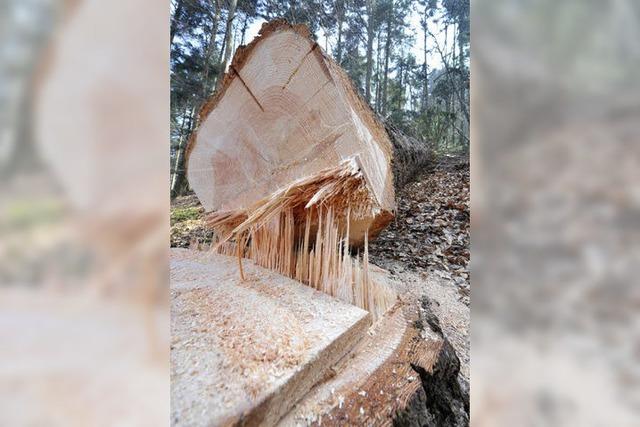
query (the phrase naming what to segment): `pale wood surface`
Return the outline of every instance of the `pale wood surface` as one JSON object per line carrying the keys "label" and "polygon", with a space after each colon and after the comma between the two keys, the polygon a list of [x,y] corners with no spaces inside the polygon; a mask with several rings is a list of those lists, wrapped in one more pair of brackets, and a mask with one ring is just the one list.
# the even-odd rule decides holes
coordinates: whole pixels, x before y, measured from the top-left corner
{"label": "pale wood surface", "polygon": [[[163,346],[164,353],[155,355],[150,352],[146,313],[136,305],[97,296],[92,290],[82,286],[70,287],[66,290],[29,286],[8,286],[0,287],[0,426],[56,426],[74,427],[114,425],[124,425],[153,427],[167,424],[168,391],[168,348]],[[158,307],[153,314],[159,330],[168,335],[168,318],[166,310]]]}
{"label": "pale wood surface", "polygon": [[[139,25],[141,16],[156,24],[169,18],[166,9],[153,0],[74,1],[68,0],[63,10],[64,18],[57,22],[55,35],[46,46],[45,57],[40,65],[33,103],[33,123],[29,123],[41,158],[65,193],[65,198],[77,212],[86,214],[96,221],[116,219],[120,221],[154,215],[166,220],[169,216],[166,200],[168,177],[166,144],[169,129],[167,91],[170,83],[168,73],[157,71],[167,69],[170,53],[163,43],[150,42],[167,39],[166,27],[162,25]],[[166,230],[167,222],[161,226]]]}
{"label": "pale wood surface", "polygon": [[309,176],[350,157],[357,157],[374,200],[379,208],[373,215],[388,221],[394,206],[393,180],[391,169],[392,146],[386,133],[369,108],[359,98],[345,72],[310,38],[306,28],[275,21],[264,26],[260,35],[247,47],[238,51],[226,77],[221,91],[201,112],[199,129],[189,145],[188,180],[207,211],[244,209],[261,199],[301,178]]}
{"label": "pale wood surface", "polygon": [[[248,260],[243,261],[247,281],[243,283],[238,280],[237,259],[200,252],[174,249],[171,256],[172,274],[172,421],[173,425],[231,424],[258,425],[391,425],[399,414],[409,414],[423,420],[429,416],[423,400],[434,390],[427,390],[416,369],[435,374],[434,366],[443,355],[443,337],[429,328],[415,299],[406,294],[379,320],[370,327],[367,318],[362,318],[337,338],[333,338],[353,307],[270,271],[256,267]],[[317,356],[306,359],[294,344],[312,338],[320,330],[327,334],[328,350],[313,350]],[[385,271],[372,266],[372,274],[377,281],[388,281],[388,286],[397,286]],[[287,369],[296,373],[284,379],[269,376]],[[266,295],[259,300],[247,297],[247,291],[253,289]],[[283,367],[282,361],[312,360],[293,367]],[[210,370],[210,364],[225,359],[231,363],[219,365],[220,371]],[[205,286],[205,277],[217,277],[215,287]],[[305,320],[310,310],[318,316],[316,323]],[[203,291],[216,295],[212,301],[202,295]],[[254,362],[267,354],[267,362]],[[328,303],[318,303],[317,298],[326,299]],[[215,352],[223,343],[226,350]],[[260,393],[256,399],[250,393]]]}
{"label": "pale wood surface", "polygon": [[[387,426],[393,425],[399,413],[424,410],[421,403],[410,409],[416,399],[423,397],[425,392],[419,375],[413,367],[418,367],[432,373],[434,365],[441,354],[444,339],[427,328],[416,328],[416,320],[422,319],[416,302],[406,294],[407,299],[403,298],[369,329],[365,337],[333,368],[331,377],[313,387],[287,415],[280,420],[279,425],[287,427],[303,425],[342,426],[346,425]],[[376,280],[394,286],[387,271],[371,266]]]}
{"label": "pale wood surface", "polygon": [[179,249],[171,249],[171,385],[171,416],[173,425],[218,425],[240,423],[272,425],[294,405],[310,388],[324,377],[330,368],[364,336],[370,324],[368,313],[271,271],[255,266],[251,261],[243,260],[245,281],[240,280],[236,258],[209,253]]}
{"label": "pale wood surface", "polygon": [[350,404],[350,400],[353,394],[361,393],[365,397],[361,389],[369,377],[389,359],[400,344],[407,327],[407,323],[401,310],[393,310],[378,321],[352,351],[349,356],[344,358],[334,369],[334,377],[317,385],[281,420],[280,425],[287,426],[307,425],[311,422],[320,422],[324,414],[324,422],[332,421],[328,415],[334,408],[341,409]]}

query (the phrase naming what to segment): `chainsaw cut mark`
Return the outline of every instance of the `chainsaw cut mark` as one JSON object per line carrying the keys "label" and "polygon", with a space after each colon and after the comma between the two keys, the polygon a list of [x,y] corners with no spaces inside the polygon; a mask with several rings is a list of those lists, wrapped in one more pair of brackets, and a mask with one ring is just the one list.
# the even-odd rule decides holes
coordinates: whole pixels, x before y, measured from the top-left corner
{"label": "chainsaw cut mark", "polygon": [[263,112],[265,111],[263,107],[254,94],[243,79],[237,70],[232,66],[229,67],[238,78],[249,94],[253,99],[254,100],[261,110]]}
{"label": "chainsaw cut mark", "polygon": [[285,83],[282,87],[283,91],[289,84],[293,78],[297,73],[309,55],[310,54],[318,47],[318,43],[314,43],[311,49],[306,53],[293,71],[290,75]]}

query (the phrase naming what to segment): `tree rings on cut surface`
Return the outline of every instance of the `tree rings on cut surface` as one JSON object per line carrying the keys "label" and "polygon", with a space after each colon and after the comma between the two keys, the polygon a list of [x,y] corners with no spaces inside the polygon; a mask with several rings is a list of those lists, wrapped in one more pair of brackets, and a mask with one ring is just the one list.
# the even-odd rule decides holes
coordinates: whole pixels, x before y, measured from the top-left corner
{"label": "tree rings on cut surface", "polygon": [[312,40],[306,27],[277,20],[264,25],[258,37],[247,46],[239,48],[218,93],[201,110],[198,130],[192,138],[188,151],[187,174],[191,186],[207,211],[245,212],[260,201],[300,180],[337,166],[346,160],[356,158],[371,202],[371,209],[351,225],[349,238],[352,244],[361,244],[367,231],[373,236],[391,220],[394,207],[394,193],[391,167],[392,145],[384,128],[357,94],[345,72]]}

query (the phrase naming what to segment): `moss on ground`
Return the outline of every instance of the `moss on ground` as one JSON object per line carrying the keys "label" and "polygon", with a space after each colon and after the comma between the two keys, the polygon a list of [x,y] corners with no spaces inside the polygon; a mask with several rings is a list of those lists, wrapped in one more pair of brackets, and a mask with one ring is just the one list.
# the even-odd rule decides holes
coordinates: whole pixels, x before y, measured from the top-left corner
{"label": "moss on ground", "polygon": [[170,224],[172,226],[178,223],[191,220],[197,220],[201,218],[202,214],[202,208],[198,207],[190,207],[180,208],[176,207],[171,209]]}

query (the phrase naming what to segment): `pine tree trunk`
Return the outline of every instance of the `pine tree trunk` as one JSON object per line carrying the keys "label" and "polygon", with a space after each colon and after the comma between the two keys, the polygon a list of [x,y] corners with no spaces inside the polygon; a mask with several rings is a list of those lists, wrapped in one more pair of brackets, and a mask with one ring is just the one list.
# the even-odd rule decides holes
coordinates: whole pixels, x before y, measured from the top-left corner
{"label": "pine tree trunk", "polygon": [[243,24],[241,35],[241,40],[240,44],[243,45],[245,44],[245,38],[246,32],[248,25],[248,17],[246,14],[245,17]]}
{"label": "pine tree trunk", "polygon": [[462,70],[464,66],[463,38],[461,37],[460,30],[460,24],[459,21],[457,26],[458,30],[458,66],[460,70]]}
{"label": "pine tree trunk", "polygon": [[205,57],[205,63],[203,75],[203,96],[206,98],[209,94],[209,86],[208,82],[210,67],[213,57],[215,50],[215,44],[220,14],[220,4],[219,0],[216,0],[215,4],[216,8],[208,44],[207,47]]}
{"label": "pine tree trunk", "polygon": [[429,81],[428,76],[428,60],[427,56],[428,50],[427,46],[428,36],[428,6],[425,6],[424,19],[423,30],[424,28],[424,43],[423,50],[424,56],[423,71],[424,79],[423,83],[422,104],[422,109],[426,111],[428,104],[428,85]]}
{"label": "pine tree trunk", "polygon": [[376,58],[375,65],[376,63],[375,76],[375,97],[374,110],[376,113],[380,113],[381,105],[381,68],[381,56],[382,52],[381,45],[381,29],[379,29],[376,35],[377,44],[376,49]]}
{"label": "pine tree trunk", "polygon": [[171,166],[170,181],[170,190],[173,188],[174,184],[175,175],[178,168],[178,160],[180,152],[183,148],[187,133],[187,120],[185,119],[189,113],[186,109],[182,115],[183,119],[180,128],[178,138],[178,146],[176,150],[175,158]]}
{"label": "pine tree trunk", "polygon": [[396,107],[398,110],[402,110],[404,106],[404,98],[406,92],[404,88],[405,70],[404,68],[405,66],[404,60],[400,62],[398,69],[398,81],[399,87],[401,92],[398,98],[398,103]]}
{"label": "pine tree trunk", "polygon": [[222,76],[224,75],[227,65],[231,56],[232,45],[233,31],[233,21],[235,17],[235,12],[237,4],[237,0],[230,0],[230,2],[226,24],[223,53],[224,52],[223,60],[221,62],[221,66],[219,76],[217,82],[218,88],[222,83]]}
{"label": "pine tree trunk", "polygon": [[388,79],[389,63],[391,40],[391,18],[393,13],[392,9],[389,14],[389,18],[387,22],[387,34],[385,48],[385,56],[384,75],[382,95],[382,109],[383,115],[386,114],[387,108],[387,97]]}
{"label": "pine tree trunk", "polygon": [[176,3],[176,8],[174,12],[174,14],[171,21],[170,30],[170,44],[174,43],[173,42],[174,37],[177,31],[178,19],[179,19],[181,14],[184,7],[183,2],[185,0],[177,0]]}
{"label": "pine tree trunk", "polygon": [[344,15],[344,1],[340,1],[336,3],[337,27],[338,32],[337,37],[336,56],[336,60],[338,64],[342,64],[342,30]]}
{"label": "pine tree trunk", "polygon": [[372,62],[372,55],[374,32],[374,17],[376,5],[375,0],[367,0],[367,11],[368,15],[367,34],[366,64],[365,89],[365,98],[368,104],[371,102],[371,83],[373,63]]}

